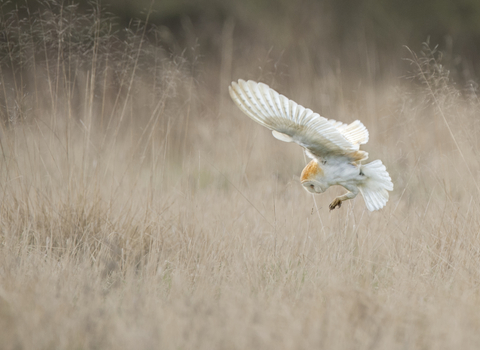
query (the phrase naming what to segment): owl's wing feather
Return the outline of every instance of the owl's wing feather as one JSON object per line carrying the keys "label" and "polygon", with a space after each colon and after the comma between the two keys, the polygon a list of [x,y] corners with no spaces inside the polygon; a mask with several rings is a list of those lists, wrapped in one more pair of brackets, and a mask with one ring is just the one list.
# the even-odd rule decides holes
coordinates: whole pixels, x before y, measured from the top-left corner
{"label": "owl's wing feather", "polygon": [[342,133],[348,140],[354,144],[358,144],[359,145],[367,143],[369,139],[369,135],[368,131],[364,125],[358,120],[355,121],[350,124],[345,124],[341,122],[330,119],[329,122],[336,127],[338,131]]}
{"label": "owl's wing feather", "polygon": [[317,158],[323,158],[331,156],[348,156],[358,151],[360,145],[368,142],[368,131],[361,122],[356,121],[348,125],[334,120],[329,120],[276,92],[265,84],[252,81],[239,80],[238,83],[233,82],[229,88],[230,95],[239,108],[252,119],[271,130],[273,134],[277,139],[287,142],[295,142],[305,148],[308,154]]}

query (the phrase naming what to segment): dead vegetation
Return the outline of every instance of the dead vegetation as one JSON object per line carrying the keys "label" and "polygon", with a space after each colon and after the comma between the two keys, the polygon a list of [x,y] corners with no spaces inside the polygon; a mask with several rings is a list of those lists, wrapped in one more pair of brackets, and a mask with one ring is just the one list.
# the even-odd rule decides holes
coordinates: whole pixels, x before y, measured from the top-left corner
{"label": "dead vegetation", "polygon": [[[24,20],[4,13],[0,81],[1,150],[0,175],[0,341],[3,349],[347,349],[477,349],[480,344],[480,223],[478,189],[480,139],[479,102],[474,83],[464,89],[452,83],[437,51],[426,48],[422,54],[404,53],[411,60],[409,81],[393,77],[353,89],[334,74],[317,77],[313,68],[300,62],[288,62],[288,84],[275,83],[277,75],[259,73],[282,92],[328,117],[350,122],[360,118],[372,135],[366,148],[371,159],[382,158],[396,186],[385,210],[369,213],[360,197],[336,211],[327,210],[331,195],[313,197],[301,189],[298,178],[305,162],[300,148],[276,141],[270,132],[250,121],[229,101],[227,93],[212,96],[194,71],[202,69],[201,63],[163,52],[139,24],[120,41],[97,11],[79,18],[74,8],[54,7]],[[310,74],[308,86],[294,72],[297,66]],[[240,66],[256,73],[255,63],[243,62]]]}

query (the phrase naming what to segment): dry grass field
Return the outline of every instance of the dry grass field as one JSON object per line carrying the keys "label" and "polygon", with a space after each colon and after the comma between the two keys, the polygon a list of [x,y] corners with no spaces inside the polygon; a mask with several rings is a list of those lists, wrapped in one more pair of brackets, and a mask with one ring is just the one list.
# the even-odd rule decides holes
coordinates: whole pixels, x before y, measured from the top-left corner
{"label": "dry grass field", "polygon": [[[11,16],[4,17],[0,82],[0,195],[0,349],[478,349],[480,345],[480,102],[473,85],[465,87],[452,83],[438,53],[426,48],[423,54],[404,53],[411,60],[406,79],[394,75],[354,86],[340,79],[336,69],[319,75],[309,62],[286,62],[287,76],[258,70],[258,62],[224,62],[217,72],[184,56],[166,55],[139,26],[117,41],[107,25],[93,16],[82,17],[65,8],[63,13],[23,21]],[[302,189],[298,179],[306,160],[300,147],[276,141],[269,131],[245,117],[231,101],[226,90],[231,77],[260,80],[324,116],[346,122],[360,119],[370,131],[369,160],[382,159],[396,186],[385,209],[369,213],[360,196],[329,213],[328,204],[342,190],[333,188],[315,198]],[[223,90],[205,88],[205,80],[219,85]]]}

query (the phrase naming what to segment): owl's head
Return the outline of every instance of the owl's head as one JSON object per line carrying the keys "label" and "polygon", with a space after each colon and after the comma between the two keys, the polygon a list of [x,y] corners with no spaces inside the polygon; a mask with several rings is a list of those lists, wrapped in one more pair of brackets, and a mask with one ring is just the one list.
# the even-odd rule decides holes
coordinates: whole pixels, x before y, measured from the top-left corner
{"label": "owl's head", "polygon": [[318,161],[315,159],[310,162],[307,165],[303,170],[301,176],[301,182],[303,186],[308,192],[315,193],[323,193],[328,187],[322,182],[324,173],[320,166]]}

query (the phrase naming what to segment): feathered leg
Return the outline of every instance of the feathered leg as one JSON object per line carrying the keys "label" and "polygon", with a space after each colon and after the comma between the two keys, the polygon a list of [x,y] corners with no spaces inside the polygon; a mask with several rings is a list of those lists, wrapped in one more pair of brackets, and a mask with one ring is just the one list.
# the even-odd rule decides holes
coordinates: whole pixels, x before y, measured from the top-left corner
{"label": "feathered leg", "polygon": [[329,205],[329,209],[332,210],[336,208],[336,207],[340,208],[342,204],[343,201],[355,198],[359,192],[359,189],[356,187],[345,187],[345,188],[350,191],[341,196],[335,198],[331,204]]}

